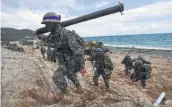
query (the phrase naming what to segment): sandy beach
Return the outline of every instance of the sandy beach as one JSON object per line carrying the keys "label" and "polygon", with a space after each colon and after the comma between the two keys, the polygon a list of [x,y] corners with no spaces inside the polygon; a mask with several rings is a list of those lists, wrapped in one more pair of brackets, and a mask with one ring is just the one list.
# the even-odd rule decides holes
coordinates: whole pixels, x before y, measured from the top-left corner
{"label": "sandy beach", "polygon": [[39,51],[26,46],[24,46],[25,51],[24,53],[12,51],[7,49],[1,48],[1,56],[2,60],[1,69],[2,77],[1,75],[2,87],[2,107],[41,107],[61,107],[65,106],[72,107],[125,107],[151,107],[162,91],[166,93],[165,99],[160,105],[160,107],[171,107],[172,103],[163,104],[165,100],[172,100],[172,50],[159,50],[139,49],[135,49],[131,52],[132,58],[136,58],[140,54],[147,60],[151,62],[152,72],[152,77],[147,81],[147,85],[146,89],[142,89],[140,82],[141,81],[132,83],[129,76],[125,75],[124,71],[124,67],[121,63],[121,61],[131,48],[119,48],[109,47],[113,53],[108,53],[113,62],[115,67],[112,73],[111,82],[110,80],[111,91],[107,92],[103,89],[105,88],[102,77],[99,78],[100,86],[98,87],[94,87],[92,79],[93,75],[92,66],[90,62],[86,61],[86,65],[85,65],[87,73],[83,78],[79,73],[77,74],[82,86],[84,89],[84,94],[77,94],[74,92],[76,88],[68,79],[68,83],[69,95],[65,96],[63,100],[56,104],[56,103],[49,101],[49,99],[53,94],[46,82],[41,73],[42,72],[48,81],[53,90],[57,93],[60,92],[56,86],[53,82],[51,77],[56,68],[58,68],[58,64],[49,62],[43,59]]}

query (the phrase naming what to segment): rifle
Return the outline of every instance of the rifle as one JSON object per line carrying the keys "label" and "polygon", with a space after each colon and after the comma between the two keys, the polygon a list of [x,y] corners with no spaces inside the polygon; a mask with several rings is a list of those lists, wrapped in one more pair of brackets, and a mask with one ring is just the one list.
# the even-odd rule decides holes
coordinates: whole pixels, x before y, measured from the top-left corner
{"label": "rifle", "polygon": [[129,52],[128,51],[127,55],[131,53],[134,48],[134,45]]}

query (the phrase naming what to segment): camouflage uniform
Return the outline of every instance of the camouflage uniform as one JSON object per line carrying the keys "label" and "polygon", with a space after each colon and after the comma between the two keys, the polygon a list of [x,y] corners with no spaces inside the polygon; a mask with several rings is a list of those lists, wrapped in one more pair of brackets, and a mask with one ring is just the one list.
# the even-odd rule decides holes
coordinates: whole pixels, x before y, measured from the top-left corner
{"label": "camouflage uniform", "polygon": [[50,61],[51,61],[51,55],[52,57],[51,53],[51,50],[49,46],[48,45],[47,54],[47,60]]}
{"label": "camouflage uniform", "polygon": [[94,67],[96,67],[96,70],[94,71],[93,80],[95,85],[98,86],[98,84],[99,86],[98,79],[100,76],[101,74],[104,80],[105,84],[105,85],[108,90],[109,86],[109,82],[111,75],[112,72],[111,71],[113,70],[113,66],[114,66],[111,60],[108,55],[104,55],[104,56],[98,58],[94,57],[95,63]]}
{"label": "camouflage uniform", "polygon": [[51,52],[52,52],[52,57],[51,58],[53,63],[54,61],[56,64],[56,53],[54,48]]}
{"label": "camouflage uniform", "polygon": [[144,64],[143,65],[142,60],[135,60],[134,64],[133,68],[134,66],[134,70],[137,78],[137,81],[140,80],[143,88],[147,87],[146,86],[146,79],[150,78],[150,74],[151,70],[150,66],[148,64]]}
{"label": "camouflage uniform", "polygon": [[133,62],[130,56],[128,55],[127,54],[121,62],[121,64],[124,64],[125,66],[125,73],[128,74],[129,72],[128,71],[132,69],[133,63]]}
{"label": "camouflage uniform", "polygon": [[[84,48],[79,45],[76,38],[69,34],[72,32],[64,28],[60,25],[58,23],[58,25],[54,31],[50,33],[49,37],[48,38],[39,36],[38,37],[44,41],[48,42],[49,44],[53,44],[54,46],[55,51],[57,52],[57,56],[59,61],[59,67],[54,73],[52,78],[55,83],[62,92],[66,90],[67,90],[67,83],[65,79],[65,76],[73,82],[75,86],[80,86],[79,80],[78,79],[76,73],[77,72],[82,68],[84,68],[84,56],[83,58],[84,52]],[[45,29],[46,30],[47,29],[43,28],[38,30],[41,32],[47,32],[43,30]],[[35,32],[38,34],[39,34],[39,32]]]}
{"label": "camouflage uniform", "polygon": [[45,58],[45,54],[46,50],[45,48],[41,46],[41,53],[43,56],[43,58]]}
{"label": "camouflage uniform", "polygon": [[150,62],[145,60],[140,54],[136,59],[133,59],[133,63],[135,60],[141,60],[143,64],[152,64]]}

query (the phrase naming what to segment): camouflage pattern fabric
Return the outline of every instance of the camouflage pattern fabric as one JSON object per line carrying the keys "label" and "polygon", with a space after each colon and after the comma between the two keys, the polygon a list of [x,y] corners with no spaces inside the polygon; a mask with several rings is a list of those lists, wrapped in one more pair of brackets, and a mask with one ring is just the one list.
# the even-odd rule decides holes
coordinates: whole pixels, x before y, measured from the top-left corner
{"label": "camouflage pattern fabric", "polygon": [[[60,65],[58,69],[54,72],[53,76],[53,80],[55,83],[59,88],[62,91],[66,90],[67,86],[66,80],[65,80],[64,76],[66,75],[68,79],[69,79],[73,82],[75,86],[79,86],[80,84],[76,75],[76,71],[77,72],[82,68],[84,68],[84,49],[78,42],[77,38],[69,33],[70,31],[64,28],[60,25],[56,26],[56,29],[55,29],[50,33],[48,38],[46,37],[38,36],[38,38],[52,45],[52,43],[56,52],[56,55],[59,61],[59,65]],[[39,29],[39,31],[44,32],[46,31],[43,31],[47,29],[43,28],[41,29]]]}
{"label": "camouflage pattern fabric", "polygon": [[139,55],[138,58],[134,59],[133,58],[133,62],[136,60],[141,60],[143,64],[152,64],[150,62],[145,60],[142,56]]}
{"label": "camouflage pattern fabric", "polygon": [[96,60],[95,64],[96,70],[94,71],[93,80],[95,85],[98,86],[99,85],[98,80],[98,79],[100,76],[101,74],[102,76],[103,77],[106,88],[109,88],[109,82],[111,75],[112,72],[110,71],[112,71],[114,66],[111,60],[108,55],[104,55],[103,60],[102,58],[103,62],[104,63],[100,63],[100,60],[97,61],[96,59],[95,62]]}
{"label": "camouflage pattern fabric", "polygon": [[130,69],[131,71],[133,64],[133,62],[130,56],[128,55],[126,55],[122,61],[122,62],[120,63],[125,65],[125,69],[126,75],[129,71]]}
{"label": "camouflage pattern fabric", "polygon": [[100,76],[101,74],[102,76],[103,77],[106,88],[109,88],[109,82],[111,74],[111,71],[107,69],[105,70],[96,70],[94,71],[93,80],[95,85],[98,86],[99,85],[98,80],[98,79]]}
{"label": "camouflage pattern fabric", "polygon": [[41,53],[43,56],[44,59],[45,57],[45,55],[44,55],[46,51],[47,50],[43,47],[41,47]]}
{"label": "camouflage pattern fabric", "polygon": [[67,90],[67,83],[65,77],[66,75],[67,77],[67,78],[71,80],[74,84],[76,86],[80,86],[80,84],[76,74],[75,73],[76,70],[75,67],[69,68],[65,65],[63,64],[61,64],[58,69],[54,72],[53,77],[52,77],[54,82],[58,87],[61,91],[63,91]]}
{"label": "camouflage pattern fabric", "polygon": [[151,76],[151,68],[148,64],[144,64],[143,65],[142,60],[136,60],[134,66],[134,70],[135,72],[134,73],[136,74],[136,78],[140,79],[143,89],[144,88],[146,87],[146,79],[149,79]]}
{"label": "camouflage pattern fabric", "polygon": [[51,58],[51,50],[48,46],[47,53],[47,60],[49,60],[50,62]]}

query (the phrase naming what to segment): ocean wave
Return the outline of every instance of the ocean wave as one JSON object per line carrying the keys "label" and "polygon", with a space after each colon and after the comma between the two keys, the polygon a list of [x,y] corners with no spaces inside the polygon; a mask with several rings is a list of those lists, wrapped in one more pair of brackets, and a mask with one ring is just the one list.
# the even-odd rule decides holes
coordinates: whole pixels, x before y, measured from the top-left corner
{"label": "ocean wave", "polygon": [[171,48],[167,48],[157,47],[151,47],[145,46],[141,46],[127,45],[113,45],[105,44],[105,46],[117,47],[124,48],[132,48],[133,47],[139,49],[149,49],[162,50],[172,50],[172,46]]}

